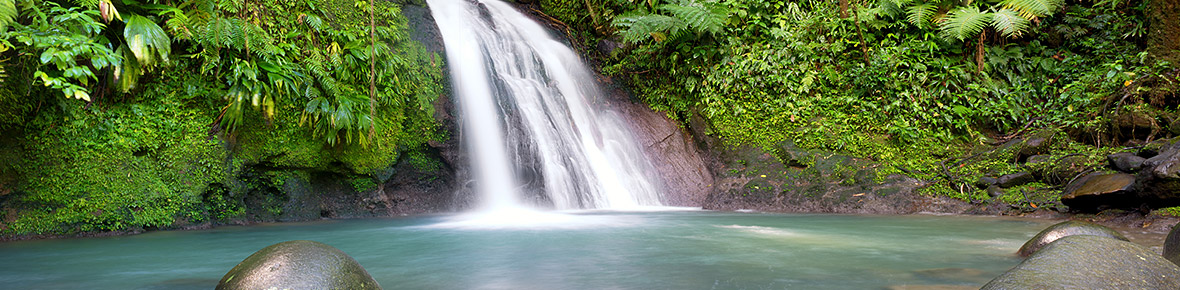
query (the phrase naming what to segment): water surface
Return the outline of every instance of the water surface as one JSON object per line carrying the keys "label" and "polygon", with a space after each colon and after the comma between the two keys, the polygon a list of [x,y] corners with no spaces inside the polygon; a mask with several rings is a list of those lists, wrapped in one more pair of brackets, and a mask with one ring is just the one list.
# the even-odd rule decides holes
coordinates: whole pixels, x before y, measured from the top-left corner
{"label": "water surface", "polygon": [[159,232],[121,237],[0,243],[0,289],[212,289],[224,273],[253,252],[275,243],[291,240],[314,240],[332,245],[355,257],[385,289],[880,289],[900,285],[953,285],[976,288],[1021,261],[1012,255],[1026,239],[1050,224],[1044,221],[989,217],[923,216],[794,215],[692,211],[688,212],[585,212],[565,215],[560,223],[543,223],[522,227],[486,227],[463,222],[452,216],[351,220],[219,228],[211,230]]}

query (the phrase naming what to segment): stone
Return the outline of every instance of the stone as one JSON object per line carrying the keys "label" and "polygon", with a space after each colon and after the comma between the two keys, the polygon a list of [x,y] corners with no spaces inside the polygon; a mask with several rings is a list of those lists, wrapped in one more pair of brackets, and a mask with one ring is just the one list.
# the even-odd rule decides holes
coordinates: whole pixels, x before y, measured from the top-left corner
{"label": "stone", "polygon": [[1018,173],[1008,174],[999,177],[997,185],[1003,188],[1009,188],[1026,184],[1035,181],[1035,178],[1032,173],[1026,172],[1016,172]]}
{"label": "stone", "polygon": [[1057,240],[1008,271],[993,279],[981,288],[986,290],[999,289],[1180,289],[1180,267],[1172,263],[1145,247],[1126,241],[1105,237],[1086,235],[1072,235]]}
{"label": "stone", "polygon": [[1064,237],[1076,235],[1085,235],[1105,237],[1125,241],[1129,241],[1126,237],[1114,230],[1107,227],[1092,223],[1083,221],[1067,221],[1048,227],[1040,232],[1028,241],[1019,249],[1018,254],[1022,257],[1027,257],[1037,252],[1047,245],[1055,241]]}
{"label": "stone", "polygon": [[973,184],[977,187],[981,189],[985,189],[998,183],[998,179],[993,177],[984,176],[977,179],[977,181]]}
{"label": "stone", "polygon": [[1025,139],[1020,150],[1020,155],[1024,157],[1048,153],[1054,137],[1054,132],[1043,132]]}
{"label": "stone", "polygon": [[1005,190],[996,185],[991,185],[993,186],[990,186],[986,189],[989,196],[993,198],[1001,196],[1005,194]]}
{"label": "stone", "polygon": [[1173,138],[1159,147],[1159,154],[1144,161],[1139,173],[1139,177],[1142,190],[1137,194],[1155,208],[1180,205],[1180,142],[1180,138]]}
{"label": "stone", "polygon": [[1041,175],[1044,182],[1053,185],[1060,185],[1068,183],[1071,180],[1090,169],[1089,159],[1082,155],[1069,155],[1059,159],[1050,166],[1047,167]]}
{"label": "stone", "polygon": [[1086,211],[1094,211],[1106,207],[1136,207],[1140,202],[1134,194],[1134,188],[1136,181],[1136,176],[1124,173],[1100,174],[1096,173],[1076,180],[1066,187],[1061,198],[1062,203],[1072,209]]}
{"label": "stone", "polygon": [[1138,171],[1146,159],[1129,152],[1123,152],[1110,155],[1107,158],[1111,167],[1117,170],[1128,173]]}
{"label": "stone", "polygon": [[1048,162],[1052,161],[1052,156],[1050,155],[1032,155],[1034,156],[1029,156],[1026,160],[1026,164],[1030,165]]}
{"label": "stone", "polygon": [[1162,256],[1168,260],[1175,264],[1180,265],[1180,224],[1176,224],[1172,229],[1166,238],[1163,245]]}
{"label": "stone", "polygon": [[229,271],[220,281],[216,290],[250,289],[381,289],[377,282],[354,259],[338,249],[322,243],[303,240],[296,240],[271,245],[252,254]]}

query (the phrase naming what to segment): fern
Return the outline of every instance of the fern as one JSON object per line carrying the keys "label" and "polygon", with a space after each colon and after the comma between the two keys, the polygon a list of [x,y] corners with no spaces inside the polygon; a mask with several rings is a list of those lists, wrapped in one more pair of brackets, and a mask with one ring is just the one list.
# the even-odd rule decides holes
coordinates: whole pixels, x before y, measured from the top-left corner
{"label": "fern", "polygon": [[1006,37],[1018,37],[1026,30],[1030,27],[1030,21],[1027,19],[1020,16],[1016,11],[1008,9],[1002,9],[994,13],[993,12],[992,26],[994,28]]}
{"label": "fern", "polygon": [[685,22],[687,26],[700,32],[721,33],[728,16],[728,10],[721,6],[714,3],[702,3],[695,0],[684,0],[678,5],[669,4],[661,5],[659,9],[670,12],[673,16]]}
{"label": "fern", "polygon": [[1052,15],[1064,5],[1064,0],[1004,0],[1001,4],[1004,8],[1013,10],[1019,14],[1022,17],[1031,21],[1039,17],[1048,16]]}
{"label": "fern", "polygon": [[0,0],[0,32],[4,32],[9,24],[14,22],[19,13],[15,5],[15,0]]}
{"label": "fern", "polygon": [[674,35],[688,26],[686,22],[676,18],[657,14],[647,14],[641,15],[629,14],[615,19],[613,25],[626,28],[620,32],[626,42],[637,43],[647,40],[649,38],[655,38],[658,42],[666,38],[665,32],[669,32]]}
{"label": "fern", "polygon": [[941,34],[946,38],[953,38],[962,41],[979,33],[987,26],[991,17],[991,13],[981,12],[978,7],[972,6],[966,6],[950,11],[944,19],[940,26]]}
{"label": "fern", "polygon": [[926,27],[926,24],[929,23],[936,13],[938,7],[929,3],[921,3],[923,4],[914,5],[907,8],[907,20],[911,23],[921,28]]}

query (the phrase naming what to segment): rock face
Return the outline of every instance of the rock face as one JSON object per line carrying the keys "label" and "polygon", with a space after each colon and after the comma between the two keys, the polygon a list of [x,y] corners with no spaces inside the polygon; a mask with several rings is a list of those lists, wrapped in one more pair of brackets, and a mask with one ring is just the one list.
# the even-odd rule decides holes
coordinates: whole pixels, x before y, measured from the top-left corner
{"label": "rock face", "polygon": [[1068,206],[1072,209],[1084,211],[1095,211],[1104,206],[1131,207],[1137,205],[1138,200],[1133,193],[1136,180],[1135,176],[1123,173],[1101,174],[1096,173],[1078,179],[1067,186],[1061,199],[1062,203]]}
{"label": "rock face", "polygon": [[1164,242],[1162,255],[1165,258],[1175,264],[1180,265],[1180,223],[1179,225],[1174,226],[1166,238]]}
{"label": "rock face", "polygon": [[1124,241],[1128,241],[1128,239],[1116,231],[1107,227],[1083,221],[1066,221],[1049,227],[1039,233],[1024,244],[1018,252],[1019,256],[1026,257],[1032,255],[1051,243],[1057,240],[1068,236],[1081,235],[1097,236],[1115,239]]}
{"label": "rock face", "polygon": [[1133,243],[1104,237],[1085,235],[1075,235],[1058,239],[1020,264],[984,285],[981,289],[1180,289],[1180,268],[1147,248]]}
{"label": "rock face", "polygon": [[352,258],[340,250],[325,244],[312,241],[298,240],[280,243],[266,247],[248,257],[232,269],[221,280],[215,289],[222,290],[247,289],[366,289],[381,289],[377,282]]}

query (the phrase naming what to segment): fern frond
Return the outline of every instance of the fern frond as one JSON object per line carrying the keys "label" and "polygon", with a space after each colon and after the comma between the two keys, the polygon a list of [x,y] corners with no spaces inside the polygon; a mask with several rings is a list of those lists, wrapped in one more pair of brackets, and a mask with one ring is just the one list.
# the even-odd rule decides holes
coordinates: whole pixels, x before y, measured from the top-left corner
{"label": "fern frond", "polygon": [[666,30],[674,34],[687,27],[688,24],[681,20],[673,17],[656,14],[645,14],[641,15],[633,14],[626,14],[614,20],[613,25],[626,28],[618,32],[626,42],[637,43],[647,40],[649,38],[655,38],[659,40]]}
{"label": "fern frond", "polygon": [[943,37],[957,39],[961,41],[976,35],[985,27],[987,26],[991,17],[991,13],[981,12],[978,7],[972,6],[966,6],[950,11],[939,26]]}
{"label": "fern frond", "polygon": [[15,0],[0,0],[0,32],[4,32],[6,28],[10,23],[14,23],[16,18],[19,14],[19,12],[15,5]]}
{"label": "fern frond", "polygon": [[679,5],[673,4],[668,4],[660,5],[658,9],[670,12],[675,17],[686,23],[688,27],[692,28],[699,32],[720,33],[723,29],[728,16],[728,9],[714,3],[704,3],[694,0],[684,0]]}
{"label": "fern frond", "polygon": [[1006,37],[1018,37],[1029,28],[1031,22],[1027,19],[1019,15],[1016,11],[1008,9],[1002,9],[993,13],[993,18],[991,23],[994,28]]}
{"label": "fern frond", "polygon": [[937,11],[938,6],[928,3],[921,3],[923,4],[914,5],[907,8],[907,20],[911,23],[919,27],[926,27],[926,24],[930,23]]}
{"label": "fern frond", "polygon": [[887,18],[892,18],[898,15],[903,12],[902,6],[900,5],[898,1],[892,0],[878,0],[876,7],[878,14]]}
{"label": "fern frond", "polygon": [[1004,0],[1001,4],[1003,8],[1014,10],[1022,17],[1028,20],[1033,20],[1039,17],[1050,16],[1060,9],[1064,4],[1064,0]]}

